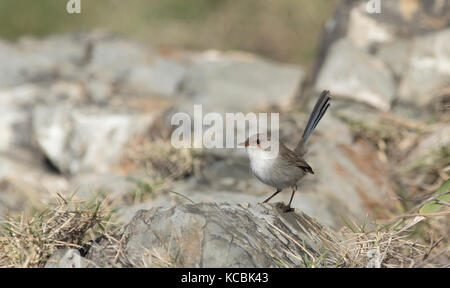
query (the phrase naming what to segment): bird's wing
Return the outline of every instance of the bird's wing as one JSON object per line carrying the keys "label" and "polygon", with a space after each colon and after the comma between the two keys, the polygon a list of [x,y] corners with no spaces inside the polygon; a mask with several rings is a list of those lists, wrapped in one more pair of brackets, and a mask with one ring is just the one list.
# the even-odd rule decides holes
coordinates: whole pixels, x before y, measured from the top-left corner
{"label": "bird's wing", "polygon": [[312,169],[308,163],[300,156],[285,146],[284,144],[280,143],[280,153],[282,153],[285,159],[291,164],[309,173],[314,174],[313,170]]}

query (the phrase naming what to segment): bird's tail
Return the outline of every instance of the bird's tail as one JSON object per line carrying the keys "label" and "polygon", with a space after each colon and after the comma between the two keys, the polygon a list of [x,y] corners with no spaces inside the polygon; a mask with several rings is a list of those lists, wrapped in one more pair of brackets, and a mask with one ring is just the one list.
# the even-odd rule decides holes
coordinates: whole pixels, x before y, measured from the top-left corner
{"label": "bird's tail", "polygon": [[314,107],[312,111],[307,124],[304,130],[302,137],[295,150],[296,153],[303,154],[305,150],[304,147],[308,139],[316,127],[330,105],[330,101],[331,99],[329,90],[324,90],[321,94]]}

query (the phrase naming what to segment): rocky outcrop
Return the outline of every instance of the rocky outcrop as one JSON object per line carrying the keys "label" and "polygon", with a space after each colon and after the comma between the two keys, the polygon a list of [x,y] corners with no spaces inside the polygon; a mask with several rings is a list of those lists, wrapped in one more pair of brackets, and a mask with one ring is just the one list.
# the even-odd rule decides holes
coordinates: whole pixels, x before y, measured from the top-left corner
{"label": "rocky outcrop", "polygon": [[80,256],[80,251],[73,249],[60,249],[55,252],[45,264],[45,268],[99,268],[96,264]]}
{"label": "rocky outcrop", "polygon": [[[127,145],[135,138],[153,133],[162,134],[161,130],[170,129],[170,114],[174,111],[188,111],[193,104],[204,104],[205,113],[220,107],[219,112],[253,111],[274,105],[285,108],[292,102],[302,84],[304,71],[298,66],[278,63],[245,53],[208,51],[199,53],[178,52],[164,56],[151,47],[108,34],[94,32],[89,34],[63,35],[39,39],[25,38],[16,43],[6,43],[3,52],[14,51],[12,57],[2,57],[2,61],[10,61],[0,68],[23,70],[19,64],[21,58],[30,58],[33,63],[23,75],[17,72],[11,81],[4,78],[0,100],[0,150],[7,155],[0,165],[0,180],[6,188],[2,204],[3,215],[24,209],[21,193],[40,195],[35,197],[28,196],[34,207],[38,207],[58,192],[77,192],[78,197],[89,199],[99,193],[123,204],[119,209],[123,214],[122,220],[127,222],[141,206],[148,207],[149,203],[130,206],[123,201],[138,188],[120,165]],[[172,189],[200,202],[213,200],[257,203],[272,190],[257,181],[250,173],[246,156],[240,151],[222,152],[210,151],[215,160],[205,166],[200,175],[174,183]],[[313,193],[306,193],[296,203],[328,224],[337,225],[335,214],[348,210],[347,204],[332,212],[324,198]],[[154,192],[150,205],[170,205],[182,202],[182,198],[164,190]],[[350,214],[359,216],[364,209],[358,204],[350,209]],[[12,154],[25,152],[26,160],[19,162]],[[13,192],[23,186],[24,178],[27,185],[17,193]],[[33,163],[28,170],[25,162]],[[299,133],[295,127],[292,133]]]}
{"label": "rocky outcrop", "polygon": [[343,1],[326,27],[320,55],[315,66],[313,88],[319,92],[326,87],[335,87],[336,96],[346,98],[368,104],[385,112],[405,104],[418,108],[423,108],[448,95],[450,74],[448,70],[450,57],[448,48],[449,32],[448,1],[434,1],[418,0],[416,1],[386,1],[381,4],[382,13],[376,13],[373,7],[369,7],[368,1]]}
{"label": "rocky outcrop", "polygon": [[296,65],[283,65],[262,59],[249,54],[241,53],[222,53],[211,51],[194,57],[192,64],[187,72],[186,77],[181,84],[180,90],[181,94],[186,96],[192,103],[202,103],[206,111],[222,112],[239,111],[243,112],[254,111],[256,102],[260,108],[272,105],[287,107],[293,100],[302,84],[304,71]]}
{"label": "rocky outcrop", "polygon": [[337,259],[330,244],[338,240],[333,231],[300,211],[284,213],[282,204],[256,204],[201,203],[180,205],[169,208],[161,207],[138,211],[132,219],[115,238],[120,239],[119,243],[105,238],[92,245],[85,257],[101,267],[111,266],[128,267],[301,267],[312,265],[317,267],[337,265]]}
{"label": "rocky outcrop", "polygon": [[346,98],[366,103],[383,111],[388,111],[395,96],[395,83],[390,71],[382,61],[363,52],[356,48],[349,40],[343,39],[334,43],[330,50],[319,74],[315,87],[316,91],[321,91],[326,89],[326,87],[333,87],[334,96]]}
{"label": "rocky outcrop", "polygon": [[[164,167],[150,176],[145,166],[153,161],[148,157],[139,168],[136,159],[128,157],[129,150],[155,149],[155,139],[168,142],[171,130],[170,116],[177,111],[191,112],[193,104],[202,104],[205,112],[239,112],[280,111],[282,140],[290,147],[295,147],[310,110],[294,104],[308,102],[302,91],[330,89],[334,97],[333,105],[310,140],[307,160],[317,173],[304,178],[292,205],[331,227],[338,228],[342,226],[341,216],[362,220],[373,206],[393,206],[392,166],[373,144],[359,140],[351,125],[377,123],[383,113],[401,114],[404,107],[415,106],[406,117],[430,120],[428,109],[423,109],[448,95],[448,20],[442,11],[444,1],[384,1],[381,15],[366,13],[366,1],[344,1],[327,26],[313,83],[304,82],[305,70],[297,65],[280,63],[246,53],[210,51],[198,52],[179,50],[160,51],[154,47],[104,32],[97,32],[51,36],[41,39],[23,38],[13,43],[4,41],[0,43],[0,216],[23,210],[25,203],[32,202],[35,208],[44,205],[58,192],[77,193],[80,198],[88,199],[98,194],[112,199],[117,206],[121,223],[128,223],[137,210],[185,204],[190,199],[196,202],[259,203],[274,191],[258,181],[251,173],[246,155],[238,149],[203,150],[198,160],[185,151],[188,157],[178,159],[175,154],[156,157],[161,166],[182,163],[190,167],[172,179],[171,170]],[[414,147],[408,147],[404,163],[440,149],[448,143],[446,125],[437,125]],[[290,194],[286,191],[275,200],[288,202]],[[146,192],[148,197],[137,201],[135,195]],[[156,179],[162,175],[171,179]]]}

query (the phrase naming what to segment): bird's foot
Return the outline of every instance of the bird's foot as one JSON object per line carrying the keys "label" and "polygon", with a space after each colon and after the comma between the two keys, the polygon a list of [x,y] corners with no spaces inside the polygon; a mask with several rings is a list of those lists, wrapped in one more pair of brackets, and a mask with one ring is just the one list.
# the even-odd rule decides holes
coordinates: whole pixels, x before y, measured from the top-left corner
{"label": "bird's foot", "polygon": [[292,212],[295,210],[289,206],[291,205],[287,206],[285,206],[285,208],[283,210],[284,213]]}

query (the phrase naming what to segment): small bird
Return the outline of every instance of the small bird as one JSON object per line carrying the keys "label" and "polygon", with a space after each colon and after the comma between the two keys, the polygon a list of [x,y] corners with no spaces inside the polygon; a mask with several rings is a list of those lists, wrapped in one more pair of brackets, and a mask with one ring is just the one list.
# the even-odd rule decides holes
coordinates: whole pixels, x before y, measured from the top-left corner
{"label": "small bird", "polygon": [[297,188],[297,182],[309,173],[315,174],[310,166],[303,158],[306,152],[305,144],[330,105],[330,92],[325,89],[321,94],[313,109],[303,133],[302,137],[296,147],[293,151],[287,148],[280,140],[278,154],[274,157],[270,157],[269,153],[270,147],[270,134],[266,135],[258,134],[249,137],[245,142],[240,145],[245,147],[248,154],[252,171],[257,178],[262,182],[272,187],[276,188],[276,192],[262,203],[266,203],[285,188],[292,187],[292,194],[288,205],[284,212],[292,211],[291,206],[292,201]]}

